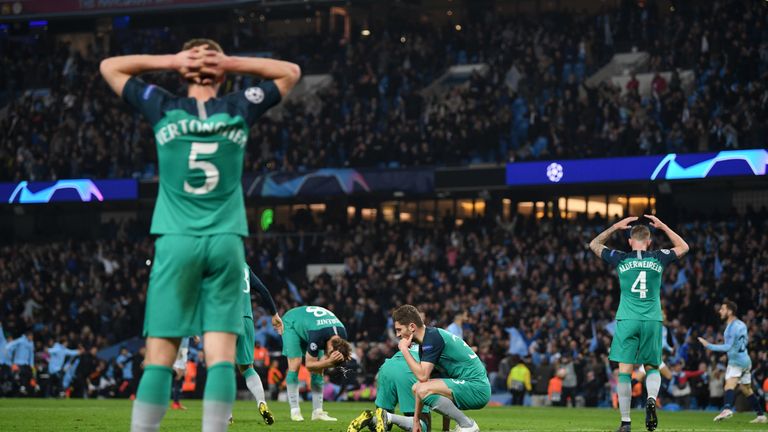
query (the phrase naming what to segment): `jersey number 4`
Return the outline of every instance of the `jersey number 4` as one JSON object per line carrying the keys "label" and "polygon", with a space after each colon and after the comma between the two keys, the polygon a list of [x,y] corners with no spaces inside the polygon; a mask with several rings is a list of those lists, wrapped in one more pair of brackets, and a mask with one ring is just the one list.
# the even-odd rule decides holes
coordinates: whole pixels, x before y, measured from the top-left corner
{"label": "jersey number 4", "polygon": [[198,155],[205,154],[214,154],[218,149],[218,143],[202,143],[196,142],[191,144],[191,149],[189,157],[189,164],[188,166],[190,170],[199,169],[203,171],[205,175],[205,182],[202,186],[194,187],[186,181],[184,183],[184,191],[196,195],[203,195],[208,193],[215,189],[219,182],[220,175],[217,167],[212,162],[197,160]]}
{"label": "jersey number 4", "polygon": [[643,299],[647,297],[647,294],[646,271],[641,271],[631,287],[631,293],[639,293],[639,298]]}

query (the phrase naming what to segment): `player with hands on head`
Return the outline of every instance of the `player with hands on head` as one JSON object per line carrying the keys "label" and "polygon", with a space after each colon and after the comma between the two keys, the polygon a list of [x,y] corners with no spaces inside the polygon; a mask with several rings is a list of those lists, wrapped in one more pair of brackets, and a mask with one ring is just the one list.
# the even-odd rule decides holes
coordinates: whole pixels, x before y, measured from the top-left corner
{"label": "player with hands on head", "polygon": [[[590,242],[589,247],[596,255],[615,268],[619,279],[620,291],[620,300],[616,318],[617,324],[610,350],[609,359],[619,363],[618,396],[622,423],[616,432],[631,432],[630,414],[632,393],[631,376],[635,364],[643,365],[646,371],[646,385],[648,396],[646,403],[646,427],[650,432],[658,427],[656,402],[661,384],[659,367],[662,362],[662,329],[663,317],[660,298],[662,275],[666,266],[685,255],[689,249],[687,243],[675,232],[654,215],[644,215],[653,227],[664,232],[673,244],[673,249],[649,250],[652,242],[650,229],[645,224],[633,224],[640,219],[633,216],[622,219],[598,235]],[[613,233],[622,230],[630,230],[628,242],[632,252],[625,252],[608,248],[605,244]]]}
{"label": "player with hands on head", "polygon": [[[179,53],[164,55],[130,55],[107,58],[100,63],[101,75],[114,92],[144,117],[153,128],[159,163],[159,189],[150,232],[156,236],[155,253],[147,293],[144,334],[147,338],[145,367],[132,409],[131,430],[135,432],[154,432],[158,429],[167,409],[175,360],[181,338],[203,334],[205,359],[208,369],[203,398],[202,431],[207,432],[226,431],[236,391],[234,366],[236,338],[242,331],[242,298],[238,292],[245,260],[243,239],[248,233],[242,186],[244,154],[251,128],[261,116],[288,94],[301,77],[297,64],[271,59],[227,56],[217,42],[207,39],[194,39],[186,42]],[[188,85],[185,97],[175,96],[161,87],[144,82],[138,75],[155,71],[175,71]],[[227,74],[251,75],[263,80],[254,86],[217,97]]]}

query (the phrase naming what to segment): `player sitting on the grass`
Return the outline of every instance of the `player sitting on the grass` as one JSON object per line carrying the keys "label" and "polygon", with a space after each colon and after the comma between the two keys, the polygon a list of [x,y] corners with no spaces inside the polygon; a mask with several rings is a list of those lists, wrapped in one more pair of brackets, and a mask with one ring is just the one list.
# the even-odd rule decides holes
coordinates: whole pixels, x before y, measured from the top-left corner
{"label": "player sitting on the grass", "polygon": [[[656,403],[661,383],[659,372],[662,352],[662,313],[660,299],[660,291],[663,271],[668,264],[684,255],[690,249],[685,241],[655,216],[646,215],[652,226],[665,232],[675,247],[671,250],[649,251],[651,236],[649,228],[644,225],[629,226],[639,217],[628,217],[618,222],[594,238],[589,245],[593,252],[615,268],[619,277],[620,301],[616,316],[617,324],[610,350],[609,359],[619,363],[619,372],[617,389],[621,416],[621,424],[617,432],[631,432],[631,375],[635,364],[644,364],[647,372],[646,385],[648,396],[646,403],[646,428],[652,432],[658,425]],[[631,229],[629,243],[632,249],[630,253],[609,249],[604,244],[615,231]]]}
{"label": "player sitting on the grass", "polygon": [[[464,414],[461,410],[482,409],[490,401],[491,387],[483,363],[469,346],[459,337],[439,328],[426,327],[417,308],[411,305],[403,305],[393,311],[392,316],[396,333],[400,340],[398,347],[409,367],[418,381],[412,388],[415,398],[414,417],[409,419],[413,432],[422,431],[418,416],[424,404],[444,416],[449,417],[457,422],[456,432],[478,432],[479,428],[476,422]],[[376,432],[384,432],[389,428],[393,415],[385,414],[383,410],[377,410]],[[416,360],[409,350],[412,343],[420,344],[419,351],[420,360]],[[429,379],[435,369],[440,372],[443,378]],[[402,422],[407,425],[405,417]]]}
{"label": "player sitting on the grass", "polygon": [[[159,166],[159,189],[150,232],[156,236],[154,258],[147,292],[144,333],[147,338],[145,365],[132,410],[131,430],[135,432],[157,431],[167,410],[173,376],[172,367],[181,338],[203,334],[207,372],[203,400],[202,428],[204,432],[225,432],[236,394],[234,365],[236,337],[242,330],[240,284],[244,254],[243,239],[248,233],[242,186],[243,160],[251,126],[295,86],[300,77],[298,65],[278,60],[227,56],[215,41],[200,39],[187,41],[181,53],[166,55],[132,55],[107,58],[100,63],[101,74],[114,92],[142,114],[154,130]],[[178,97],[157,86],[145,83],[137,76],[152,71],[176,71],[188,84],[186,97]],[[254,75],[264,80],[256,85],[218,98],[217,93],[227,73]]]}
{"label": "player sitting on the grass", "polygon": [[727,353],[728,363],[726,370],[725,381],[724,407],[721,413],[715,417],[713,421],[721,421],[732,417],[735,397],[735,389],[738,384],[741,391],[750,401],[757,415],[750,423],[768,423],[768,419],[765,414],[761,402],[752,390],[751,360],[747,348],[749,339],[747,325],[736,317],[737,309],[736,303],[726,300],[721,305],[718,311],[721,319],[726,322],[726,328],[724,332],[724,344],[713,344],[701,337],[697,338],[704,347],[713,351]]}
{"label": "player sitting on the grass", "polygon": [[288,370],[286,378],[287,389],[292,421],[304,421],[299,405],[299,384],[298,373],[304,357],[306,367],[311,373],[311,390],[313,409],[311,420],[336,421],[337,419],[329,416],[323,409],[323,370],[337,366],[351,359],[351,349],[345,328],[339,319],[329,310],[316,306],[302,306],[289,310],[283,317],[284,328],[282,353],[288,358]]}
{"label": "player sitting on the grass", "polygon": [[[410,431],[412,426],[415,406],[415,401],[412,388],[418,382],[409,368],[402,353],[398,351],[395,355],[385,361],[379,369],[377,377],[375,407],[376,405],[376,417],[373,411],[365,410],[348,425],[347,432],[358,432],[367,427],[375,431],[375,418],[386,418],[392,423],[397,425],[406,431]],[[426,432],[430,431],[430,417],[428,407],[423,407],[421,417],[422,429]],[[414,345],[410,350],[412,356],[418,360],[418,347]],[[402,415],[392,415],[398,405]]]}
{"label": "player sitting on the grass", "polygon": [[[264,388],[260,377],[253,367],[254,359],[254,349],[255,343],[253,313],[251,298],[251,288],[255,288],[262,300],[263,304],[272,316],[272,325],[279,334],[283,334],[283,324],[276,307],[274,300],[269,291],[263,283],[251,270],[246,263],[243,269],[243,279],[241,283],[243,302],[242,320],[244,329],[243,334],[238,336],[236,343],[236,351],[235,362],[246,383],[248,389],[256,399],[259,412],[267,425],[273,425],[274,418],[267,405]],[[228,422],[232,425],[233,419],[231,414]]]}

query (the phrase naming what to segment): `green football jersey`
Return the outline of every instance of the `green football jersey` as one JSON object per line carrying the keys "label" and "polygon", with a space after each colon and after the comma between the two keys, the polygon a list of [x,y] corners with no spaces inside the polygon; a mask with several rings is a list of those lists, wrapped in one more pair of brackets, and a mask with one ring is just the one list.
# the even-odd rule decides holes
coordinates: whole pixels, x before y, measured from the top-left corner
{"label": "green football jersey", "polygon": [[122,97],[146,118],[153,127],[158,155],[159,189],[151,227],[151,234],[179,234],[192,235],[235,234],[244,236],[248,234],[242,186],[243,159],[250,128],[261,115],[280,101],[281,96],[273,81],[265,81],[254,87],[203,102],[187,97],[177,97],[159,87],[145,83],[134,76],[125,84]]}
{"label": "green football jersey", "polygon": [[444,377],[459,380],[487,380],[485,366],[474,351],[459,337],[442,329],[427,326],[424,337],[419,349],[419,354],[422,362],[426,362],[434,364],[436,368]]}
{"label": "green football jersey", "polygon": [[320,350],[324,350],[327,342],[332,336],[337,335],[343,339],[347,338],[346,329],[340,320],[336,317],[334,313],[324,308],[317,306],[302,306],[288,310],[282,319],[286,329],[291,328],[298,335],[302,342],[308,344],[307,353],[317,358]]}
{"label": "green football jersey", "polygon": [[603,260],[615,267],[619,279],[620,291],[620,302],[616,316],[616,320],[630,320],[663,321],[660,298],[663,269],[677,258],[673,250],[663,249],[655,251],[633,251],[628,253],[605,248],[602,253]]}

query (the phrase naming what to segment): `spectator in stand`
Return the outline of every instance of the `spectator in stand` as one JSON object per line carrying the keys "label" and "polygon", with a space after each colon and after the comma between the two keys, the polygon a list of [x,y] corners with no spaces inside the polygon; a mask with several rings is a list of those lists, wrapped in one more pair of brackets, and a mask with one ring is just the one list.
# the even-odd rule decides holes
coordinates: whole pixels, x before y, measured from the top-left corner
{"label": "spectator in stand", "polygon": [[512,405],[521,405],[522,407],[526,393],[532,391],[531,380],[531,372],[521,358],[516,356],[512,358],[515,365],[510,372],[507,381],[507,389],[512,393]]}
{"label": "spectator in stand", "polygon": [[550,364],[548,357],[544,356],[539,365],[534,367],[532,379],[533,388],[531,400],[534,407],[547,406],[549,403],[548,389],[550,381],[555,376],[555,367]]}

